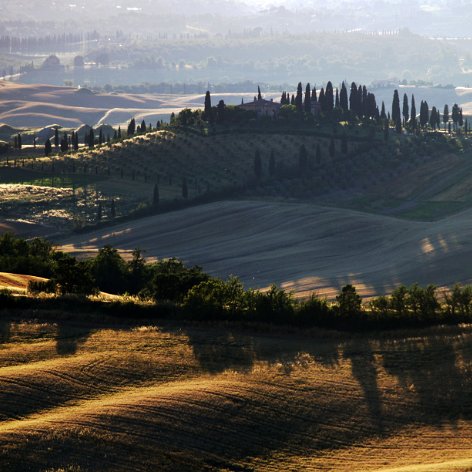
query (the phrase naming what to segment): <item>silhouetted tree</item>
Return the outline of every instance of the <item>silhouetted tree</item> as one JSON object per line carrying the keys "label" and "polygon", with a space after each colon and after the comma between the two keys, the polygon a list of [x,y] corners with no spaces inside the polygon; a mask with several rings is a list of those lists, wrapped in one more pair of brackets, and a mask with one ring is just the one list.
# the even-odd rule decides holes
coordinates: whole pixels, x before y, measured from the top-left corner
{"label": "silhouetted tree", "polygon": [[49,156],[50,155],[52,151],[52,147],[50,139],[48,138],[45,143],[44,152],[45,152],[45,156]]}
{"label": "silhouetted tree", "polygon": [[254,164],[254,171],[255,175],[258,180],[261,179],[262,175],[262,163],[259,149],[255,151]]}
{"label": "silhouetted tree", "polygon": [[403,106],[402,113],[405,126],[408,123],[409,119],[409,106],[407,94],[405,93],[403,97]]}
{"label": "silhouetted tree", "polygon": [[132,136],[135,134],[136,130],[136,123],[134,118],[132,118],[129,123],[128,126],[127,130],[127,134],[128,136]]}
{"label": "silhouetted tree", "polygon": [[153,201],[153,206],[156,207],[159,205],[160,196],[159,193],[159,189],[157,183],[155,183],[153,190],[153,196],[152,203]]}
{"label": "silhouetted tree", "polygon": [[207,91],[205,97],[204,108],[204,112],[203,119],[209,122],[212,122],[212,108],[210,91]]}

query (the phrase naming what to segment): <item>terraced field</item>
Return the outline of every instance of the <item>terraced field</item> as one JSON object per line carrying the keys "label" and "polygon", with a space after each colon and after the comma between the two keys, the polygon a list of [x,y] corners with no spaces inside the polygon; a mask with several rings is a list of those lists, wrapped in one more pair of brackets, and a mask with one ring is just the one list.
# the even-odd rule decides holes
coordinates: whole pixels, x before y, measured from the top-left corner
{"label": "terraced field", "polygon": [[315,331],[304,336],[296,333],[260,332],[227,327],[154,325],[116,326],[65,321],[47,322],[21,322],[2,319],[0,326],[0,469],[9,471],[40,470],[140,470],[444,470],[467,471],[472,467],[472,328],[448,328],[374,336],[349,336]]}

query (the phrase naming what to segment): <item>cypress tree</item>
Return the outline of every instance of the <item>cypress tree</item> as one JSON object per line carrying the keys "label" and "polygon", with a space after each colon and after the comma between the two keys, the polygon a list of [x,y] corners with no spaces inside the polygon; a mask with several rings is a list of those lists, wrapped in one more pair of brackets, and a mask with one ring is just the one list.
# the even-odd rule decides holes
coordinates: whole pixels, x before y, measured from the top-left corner
{"label": "cypress tree", "polygon": [[335,109],[339,109],[340,107],[340,101],[339,96],[338,89],[337,87],[335,94]]}
{"label": "cypress tree", "polygon": [[383,101],[382,101],[380,117],[382,120],[386,120],[387,116],[386,117],[385,105]]}
{"label": "cypress tree", "polygon": [[324,88],[323,87],[320,89],[318,101],[320,110],[321,112],[325,112],[326,111],[325,96]]}
{"label": "cypress tree", "polygon": [[357,109],[357,86],[354,81],[353,83],[352,81],[351,87],[349,101],[349,106],[351,111],[353,115],[357,115],[358,110]]}
{"label": "cypress tree", "polygon": [[45,143],[44,152],[45,152],[45,156],[49,156],[51,154],[52,148],[51,142],[49,138],[48,138]]}
{"label": "cypress tree", "polygon": [[312,90],[312,100],[315,104],[316,103],[318,99],[317,96],[316,86],[314,86]]}
{"label": "cypress tree", "polygon": [[331,113],[333,111],[334,103],[334,93],[333,86],[331,82],[332,81],[328,81],[326,87],[324,96],[325,100],[324,108],[327,113]]}
{"label": "cypress tree", "polygon": [[435,130],[436,128],[437,123],[436,108],[437,107],[433,106],[431,112],[429,119],[429,124],[432,129]]}
{"label": "cypress tree", "polygon": [[309,83],[307,83],[305,92],[304,105],[304,110],[306,114],[312,113],[311,112],[311,88]]}
{"label": "cypress tree", "polygon": [[208,122],[212,122],[212,108],[210,91],[207,91],[205,96],[204,109],[203,119]]}
{"label": "cypress tree", "polygon": [[104,141],[103,138],[103,130],[104,129],[100,128],[99,133],[99,145],[102,145]]}
{"label": "cypress tree", "polygon": [[119,139],[123,138],[122,137],[121,127],[119,126],[117,134],[117,138]]}
{"label": "cypress tree", "polygon": [[449,108],[447,104],[444,106],[443,115],[443,122],[446,130],[447,125],[449,121]]}
{"label": "cypress tree", "polygon": [[135,134],[136,130],[136,123],[134,118],[132,118],[128,126],[127,133],[128,136],[132,136]]}
{"label": "cypress tree", "polygon": [[55,127],[54,136],[54,144],[56,148],[59,146],[59,136],[58,127]]}
{"label": "cypress tree", "polygon": [[116,216],[116,211],[115,200],[113,199],[111,200],[110,211],[110,216],[113,220]]}
{"label": "cypress tree", "polygon": [[412,95],[411,106],[411,125],[413,129],[416,129],[416,123],[417,125],[416,116],[416,108],[415,99],[414,95]]}
{"label": "cypress tree", "polygon": [[401,128],[401,122],[400,103],[398,91],[399,90],[395,90],[394,93],[392,104],[392,119],[396,126],[396,128],[399,122]]}
{"label": "cypress tree", "polygon": [[18,133],[17,140],[17,147],[20,151],[22,148],[22,138],[20,133]]}
{"label": "cypress tree", "polygon": [[409,106],[407,94],[405,93],[403,97],[403,106],[402,113],[405,125],[408,123],[409,119]]}
{"label": "cypress tree", "polygon": [[302,112],[303,110],[303,95],[302,86],[301,82],[299,82],[297,88],[297,93],[295,101],[295,104],[298,112]]}
{"label": "cypress tree", "polygon": [[89,134],[89,140],[88,144],[90,149],[94,148],[95,142],[95,137],[93,128],[91,128]]}
{"label": "cypress tree", "polygon": [[343,111],[346,112],[348,111],[348,100],[347,89],[345,83],[346,82],[342,82],[340,96],[340,106]]}
{"label": "cypress tree", "polygon": [[141,123],[141,132],[144,133],[146,132],[147,126],[144,119],[143,119]]}
{"label": "cypress tree", "polygon": [[262,97],[261,93],[260,86],[258,86],[258,94],[257,98],[258,100],[262,100]]}

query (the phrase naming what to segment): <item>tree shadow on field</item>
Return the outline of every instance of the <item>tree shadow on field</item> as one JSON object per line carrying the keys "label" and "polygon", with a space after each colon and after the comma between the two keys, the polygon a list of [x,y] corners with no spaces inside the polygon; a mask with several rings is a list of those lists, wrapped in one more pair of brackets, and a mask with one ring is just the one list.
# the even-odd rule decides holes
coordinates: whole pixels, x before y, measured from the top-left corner
{"label": "tree shadow on field", "polygon": [[11,332],[11,322],[0,318],[0,344],[6,343],[9,341]]}
{"label": "tree shadow on field", "polygon": [[91,333],[93,331],[85,326],[80,325],[80,326],[65,322],[57,322],[57,330],[55,335],[56,345],[56,353],[62,356],[75,355],[80,344],[85,342]]}

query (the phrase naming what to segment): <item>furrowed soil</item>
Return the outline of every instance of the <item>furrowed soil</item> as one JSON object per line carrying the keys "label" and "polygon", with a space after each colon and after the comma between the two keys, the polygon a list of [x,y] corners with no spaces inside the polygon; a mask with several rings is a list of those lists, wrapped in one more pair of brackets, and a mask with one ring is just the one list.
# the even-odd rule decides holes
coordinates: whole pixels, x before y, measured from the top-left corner
{"label": "furrowed soil", "polygon": [[470,326],[440,328],[375,335],[353,335],[315,331],[306,333],[217,325],[191,325],[149,324],[122,326],[69,321],[14,321],[3,318],[0,323],[0,469],[9,471],[42,470],[107,471],[185,470],[277,470],[404,471],[423,470],[466,471],[472,468],[472,330]]}

